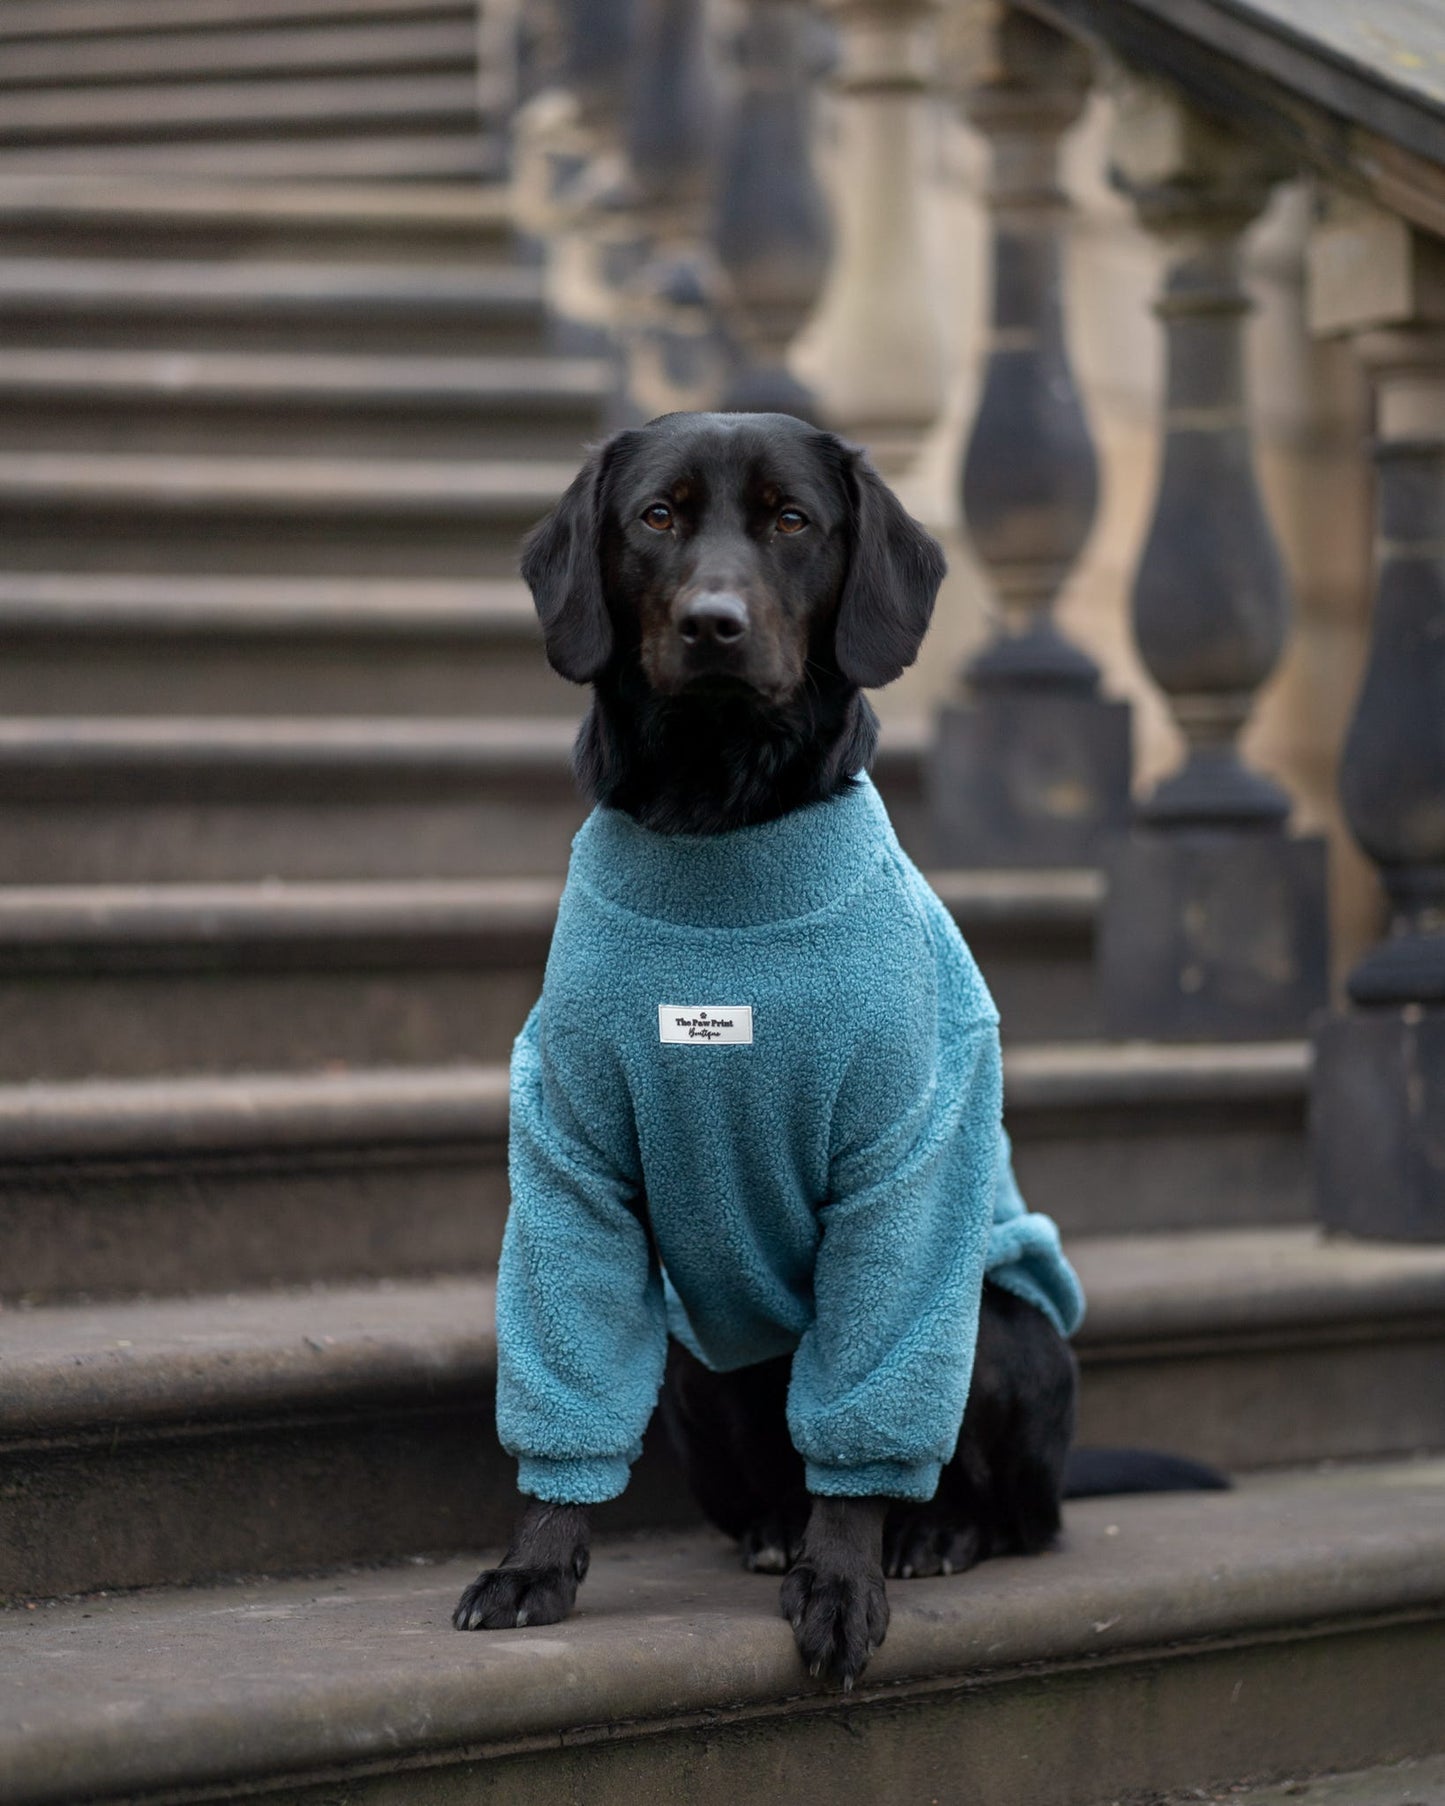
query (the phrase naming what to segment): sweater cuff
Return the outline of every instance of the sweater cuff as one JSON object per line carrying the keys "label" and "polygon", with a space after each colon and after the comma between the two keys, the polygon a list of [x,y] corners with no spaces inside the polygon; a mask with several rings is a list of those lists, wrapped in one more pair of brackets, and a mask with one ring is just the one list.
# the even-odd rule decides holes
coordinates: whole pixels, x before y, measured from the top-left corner
{"label": "sweater cuff", "polygon": [[616,1497],[626,1489],[631,1463],[623,1456],[557,1459],[521,1457],[518,1463],[518,1490],[547,1503],[586,1505],[598,1504]]}
{"label": "sweater cuff", "polygon": [[851,1466],[806,1463],[805,1482],[809,1494],[830,1497],[886,1497],[925,1501],[931,1500],[938,1489],[942,1463],[935,1461],[915,1463],[879,1461]]}

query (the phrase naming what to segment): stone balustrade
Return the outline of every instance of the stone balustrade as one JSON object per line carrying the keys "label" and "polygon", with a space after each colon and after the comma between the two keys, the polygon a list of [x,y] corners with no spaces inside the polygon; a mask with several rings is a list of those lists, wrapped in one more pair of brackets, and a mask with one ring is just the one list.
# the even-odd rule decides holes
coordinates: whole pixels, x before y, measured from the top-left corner
{"label": "stone balustrade", "polygon": [[[826,0],[811,10],[794,0],[607,0],[572,20],[581,45],[630,43],[632,101],[563,57],[554,88],[535,97],[531,154],[517,156],[519,211],[556,261],[572,232],[572,280],[557,286],[560,321],[601,320],[627,342],[631,417],[673,405],[788,406],[871,444],[899,471],[942,411],[949,375],[940,322],[962,299],[937,292],[927,175],[937,122],[958,106],[986,150],[991,276],[977,405],[959,452],[959,516],[994,602],[994,624],[937,720],[928,773],[940,854],[957,865],[1102,865],[1108,879],[1097,957],[1103,1021],[1116,1035],[1181,1040],[1317,1036],[1315,1155],[1323,1220],[1358,1233],[1445,1240],[1445,101],[1439,85],[1445,30],[1396,0],[1335,0],[1308,18],[1277,0],[1198,0],[1187,15],[1163,0]],[[1369,665],[1340,762],[1343,811],[1389,897],[1390,927],[1330,1008],[1324,843],[1293,828],[1293,798],[1243,755],[1242,731],[1290,636],[1290,582],[1260,486],[1244,353],[1243,243],[1279,184],[1305,175],[1321,197],[1307,264],[1312,330],[1354,343],[1375,395],[1376,575]],[[1128,705],[1104,694],[1096,659],[1059,627],[1054,604],[1082,555],[1098,506],[1100,461],[1072,365],[1061,145],[1094,92],[1113,103],[1109,177],[1162,258],[1154,312],[1165,361],[1157,488],[1127,598],[1137,655],[1165,698],[1185,749],[1176,770],[1134,795]],[[818,198],[814,91],[826,98],[831,242]],[[806,321],[811,391],[801,385],[786,350]],[[717,93],[722,127],[704,150],[708,91]],[[815,37],[831,28],[834,50],[827,73]]]}

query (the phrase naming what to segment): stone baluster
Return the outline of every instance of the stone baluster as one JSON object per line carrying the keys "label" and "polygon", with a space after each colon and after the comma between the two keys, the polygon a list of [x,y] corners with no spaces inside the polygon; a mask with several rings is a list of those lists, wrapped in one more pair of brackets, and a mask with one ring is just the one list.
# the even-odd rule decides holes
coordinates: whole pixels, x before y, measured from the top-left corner
{"label": "stone baluster", "polygon": [[544,269],[544,287],[556,348],[569,352],[606,351],[615,321],[618,268],[629,268],[630,223],[618,207],[607,204],[623,178],[623,130],[636,0],[559,0],[548,9],[529,8],[528,24],[537,41],[537,89],[519,110],[513,131],[511,196],[513,216],[524,241],[533,244]]}
{"label": "stone baluster", "polygon": [[723,141],[712,237],[725,279],[724,308],[736,361],[720,405],[727,410],[787,412],[817,418],[818,401],[786,366],[789,347],[818,300],[832,243],[827,206],[811,160],[812,86],[818,63],[818,23],[805,0],[743,0],[734,46],[736,89]]}
{"label": "stone baluster", "polygon": [[715,407],[727,377],[728,353],[721,318],[721,279],[708,236],[717,154],[717,117],[709,13],[705,0],[635,0],[635,45],[627,115],[626,143],[629,192],[618,209],[633,220],[638,254],[631,269],[619,273],[617,328],[622,350],[622,382],[614,413],[615,424],[633,423],[670,410]]}
{"label": "stone baluster", "polygon": [[1097,458],[1067,352],[1063,313],[1063,258],[1069,204],[1060,184],[1059,147],[1087,100],[1092,70],[1089,55],[1061,33],[1007,6],[990,3],[971,7],[963,73],[965,112],[989,146],[990,174],[986,195],[992,238],[992,298],[982,389],[963,461],[961,491],[967,532],[999,605],[996,632],[963,672],[965,702],[942,710],[929,772],[940,857],[962,864],[1065,865],[1092,862],[1103,834],[1128,820],[1131,756],[1129,707],[1099,696],[1099,667],[1054,624],[1053,604],[1089,537],[1098,501]]}
{"label": "stone baluster", "polygon": [[1255,475],[1245,393],[1244,324],[1250,305],[1241,276],[1241,243],[1284,171],[1162,90],[1140,82],[1121,93],[1113,171],[1146,228],[1163,242],[1165,272],[1156,308],[1165,332],[1166,360],[1162,471],[1133,593],[1134,629],[1141,658],[1164,692],[1187,745],[1183,764],[1138,804],[1134,829],[1106,859],[1108,890],[1099,943],[1100,1004],[1110,1033],[1166,1037],[1268,1038],[1299,1033],[1327,996],[1327,926],[1323,843],[1286,832],[1291,800],[1280,787],[1242,762],[1238,742],[1257,693],[1279,659],[1289,623],[1288,585]]}
{"label": "stone baluster", "polygon": [[1376,570],[1372,632],[1366,675],[1342,754],[1340,784],[1345,813],[1355,837],[1379,869],[1390,908],[1390,933],[1350,972],[1347,1007],[1329,1017],[1316,1035],[1312,1138],[1318,1206],[1325,1224],[1363,1235],[1445,1243],[1445,239],[1429,237],[1392,217],[1350,204],[1317,228],[1310,256],[1310,316],[1318,332],[1351,333],[1376,391]]}
{"label": "stone baluster", "polygon": [[923,202],[923,168],[934,65],[935,0],[823,0],[839,31],[839,61],[832,81],[836,91],[837,137],[834,177],[835,249],[812,329],[810,380],[831,423],[865,443],[888,465],[903,457],[940,412],[946,374],[936,283],[932,280]]}

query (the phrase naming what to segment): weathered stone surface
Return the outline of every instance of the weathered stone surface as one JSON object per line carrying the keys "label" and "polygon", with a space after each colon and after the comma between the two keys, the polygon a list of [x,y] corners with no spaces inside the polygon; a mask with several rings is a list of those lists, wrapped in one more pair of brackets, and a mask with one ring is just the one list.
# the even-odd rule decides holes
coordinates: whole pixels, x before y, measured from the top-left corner
{"label": "weathered stone surface", "polygon": [[1021,686],[1006,693],[983,693],[966,703],[942,708],[928,762],[929,794],[936,820],[939,857],[961,863],[1033,866],[1086,864],[1098,859],[1105,837],[1126,827],[1131,753],[1130,705],[1089,696],[1034,691]]}
{"label": "weathered stone surface", "polygon": [[1060,1554],[994,1563],[964,1577],[893,1584],[891,1629],[860,1690],[846,1700],[804,1680],[772,1581],[740,1572],[730,1551],[709,1538],[657,1537],[599,1547],[575,1617],[567,1626],[461,1638],[449,1629],[449,1612],[475,1561],[186,1594],[86,1601],[12,1615],[0,1628],[0,1662],[11,1707],[0,1741],[0,1777],[15,1806],[149,1793],[232,1797],[261,1779],[288,1802],[476,1799],[723,1802],[783,1788],[789,1796],[878,1792],[956,1805],[983,1797],[1004,1806],[1092,1806],[1101,1798],[1427,1753],[1439,1745],[1445,1550],[1438,1465],[1281,1480],[1214,1497],[1094,1501],[1071,1508]]}
{"label": "weathered stone surface", "polygon": [[1361,1236],[1436,1243],[1445,1242],[1445,1008],[1401,1007],[1358,1008],[1334,1015],[1316,1033],[1316,1074],[1312,1098],[1311,1131],[1315,1185],[1320,1219],[1327,1227]]}
{"label": "weathered stone surface", "polygon": [[[0,1404],[0,1593],[25,1595],[192,1579],[217,1572],[286,1571],[504,1536],[512,1471],[496,1447],[489,1421],[494,1358],[490,1281],[452,1278],[94,1305],[69,1303],[4,1313],[0,1345],[7,1381]],[[1309,1231],[1079,1240],[1071,1246],[1091,1307],[1081,1339],[1081,1437],[1088,1442],[1151,1444],[1238,1467],[1438,1449],[1445,1414],[1445,1254],[1319,1243]],[[689,1509],[666,1463],[650,1460],[618,1510],[634,1523],[672,1522]]]}
{"label": "weathered stone surface", "polygon": [[1164,1039],[1270,1039],[1303,1033],[1328,998],[1328,935],[1323,841],[1268,832],[1165,832],[1143,826],[1105,851],[1108,902],[1101,917],[1097,959],[1101,1007],[1106,1033]]}
{"label": "weathered stone surface", "polygon": [[107,716],[455,716],[510,712],[577,718],[582,694],[546,666],[530,594],[518,580],[261,577],[57,572],[0,574],[0,712],[6,715]]}

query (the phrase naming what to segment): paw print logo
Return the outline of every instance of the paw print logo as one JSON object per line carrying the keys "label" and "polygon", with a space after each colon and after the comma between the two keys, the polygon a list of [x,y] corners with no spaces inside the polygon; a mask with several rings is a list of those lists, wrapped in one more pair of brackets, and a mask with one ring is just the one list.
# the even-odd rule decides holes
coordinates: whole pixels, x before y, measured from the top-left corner
{"label": "paw print logo", "polygon": [[708,1019],[706,1010],[699,1010],[699,1020],[704,1021]]}

